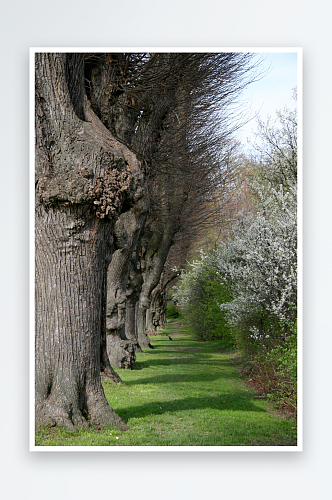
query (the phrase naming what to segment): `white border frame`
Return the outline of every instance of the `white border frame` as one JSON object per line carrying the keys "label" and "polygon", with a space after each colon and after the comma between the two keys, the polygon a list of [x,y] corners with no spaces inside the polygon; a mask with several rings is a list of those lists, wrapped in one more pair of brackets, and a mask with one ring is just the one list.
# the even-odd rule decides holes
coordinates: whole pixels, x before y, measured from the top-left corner
{"label": "white border frame", "polygon": [[[30,332],[29,365],[29,451],[40,452],[61,452],[66,451],[75,452],[79,451],[108,452],[204,452],[235,452],[283,452],[287,451],[298,452],[303,451],[303,52],[302,47],[155,47],[148,47],[30,47],[29,76],[29,148],[29,275],[29,328]],[[35,327],[35,265],[34,244],[35,179],[35,124],[34,115],[35,105],[34,94],[35,82],[34,76],[35,52],[151,52],[241,52],[264,53],[297,53],[297,89],[298,99],[297,103],[298,115],[298,405],[297,428],[297,446],[200,446],[154,446],[148,447],[134,446],[35,446],[35,371],[34,367],[35,353],[34,333]]]}

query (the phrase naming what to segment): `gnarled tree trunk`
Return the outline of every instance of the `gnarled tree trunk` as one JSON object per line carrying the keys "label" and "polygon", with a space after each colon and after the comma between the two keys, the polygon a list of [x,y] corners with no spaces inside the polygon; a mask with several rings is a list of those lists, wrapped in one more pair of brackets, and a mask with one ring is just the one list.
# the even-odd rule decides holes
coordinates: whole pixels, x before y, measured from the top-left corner
{"label": "gnarled tree trunk", "polygon": [[138,301],[142,285],[142,278],[141,274],[137,272],[137,251],[132,253],[132,258],[130,262],[130,267],[129,278],[127,284],[126,294],[127,298],[126,303],[125,334],[127,339],[131,340],[135,348],[135,352],[143,352],[138,340],[136,324],[136,308]]}
{"label": "gnarled tree trunk", "polygon": [[141,259],[142,276],[144,280],[139,298],[137,310],[137,327],[138,341],[141,347],[146,348],[152,347],[146,332],[146,311],[149,309],[151,301],[151,294],[154,288],[158,285],[168,253],[173,241],[173,237],[176,229],[173,219],[165,219],[157,224],[147,247],[146,252]]}
{"label": "gnarled tree trunk", "polygon": [[135,364],[136,358],[135,354],[136,340],[127,337],[125,331],[127,288],[129,277],[131,261],[130,260],[134,250],[136,249],[137,243],[141,230],[146,218],[149,206],[147,198],[142,198],[132,209],[121,214],[115,226],[114,237],[114,242],[117,249],[114,254],[108,272],[107,299],[106,321],[108,354],[112,365],[118,368],[135,368]]}
{"label": "gnarled tree trunk", "polygon": [[100,357],[100,366],[101,376],[103,380],[111,381],[115,383],[119,383],[124,384],[118,373],[117,374],[111,365],[107,349],[107,343],[106,320],[107,294],[107,264],[104,271],[104,275],[102,297],[102,307],[101,330],[101,334]]}
{"label": "gnarled tree trunk", "polygon": [[87,425],[86,415],[94,422],[117,425],[125,430],[127,426],[108,404],[103,391],[100,374],[101,336],[105,295],[105,272],[111,259],[114,225],[124,203],[135,202],[142,196],[140,166],[134,154],[112,137],[90,108],[85,95],[82,54],[54,54],[42,53],[36,55],[36,182],[35,240],[36,246],[35,289],[36,329],[35,352],[36,361],[35,390],[36,424],[48,423],[70,427]]}
{"label": "gnarled tree trunk", "polygon": [[146,323],[147,333],[154,335],[157,331],[162,331],[166,324],[166,310],[165,289],[163,285],[163,274],[159,283],[151,293],[151,302],[150,307],[147,311],[146,316]]}

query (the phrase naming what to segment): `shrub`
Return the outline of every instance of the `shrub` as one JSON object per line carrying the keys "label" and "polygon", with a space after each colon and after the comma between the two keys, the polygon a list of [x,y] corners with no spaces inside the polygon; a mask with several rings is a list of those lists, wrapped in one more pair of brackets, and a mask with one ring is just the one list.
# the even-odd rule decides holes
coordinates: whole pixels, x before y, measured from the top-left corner
{"label": "shrub", "polygon": [[231,348],[234,344],[234,340],[231,329],[227,322],[225,312],[221,311],[220,306],[221,303],[231,300],[231,293],[226,282],[221,275],[217,273],[214,267],[213,259],[210,254],[201,252],[200,259],[192,263],[187,271],[182,272],[180,283],[174,295],[175,299],[183,312],[183,318],[185,322],[191,329],[196,336],[202,340],[223,340],[226,348]]}
{"label": "shrub", "polygon": [[284,342],[271,349],[270,350],[267,355],[267,361],[271,362],[275,367],[276,373],[286,379],[291,383],[295,383],[297,379],[297,322],[295,322],[290,329],[292,333],[286,333]]}
{"label": "shrub", "polygon": [[166,313],[166,318],[178,318],[180,317],[180,313],[177,306],[175,305],[173,301],[169,301],[167,302]]}

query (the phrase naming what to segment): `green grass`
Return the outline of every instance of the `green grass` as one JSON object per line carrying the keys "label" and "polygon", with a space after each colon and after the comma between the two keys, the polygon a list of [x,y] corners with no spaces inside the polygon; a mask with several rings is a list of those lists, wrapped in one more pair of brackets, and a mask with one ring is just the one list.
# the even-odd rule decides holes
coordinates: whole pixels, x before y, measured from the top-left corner
{"label": "green grass", "polygon": [[[234,363],[236,354],[222,351],[220,342],[203,342],[194,340],[183,327],[179,328],[177,320],[171,320],[165,332],[151,339],[155,349],[137,355],[137,370],[117,370],[126,385],[115,385],[109,382],[103,382],[106,397],[112,407],[128,425],[129,431],[123,432],[110,427],[93,427],[75,432],[60,429],[44,429],[36,433],[36,445],[47,446],[296,446],[296,420],[279,415],[270,403],[245,384]],[[166,337],[166,333],[172,336],[173,342]]]}

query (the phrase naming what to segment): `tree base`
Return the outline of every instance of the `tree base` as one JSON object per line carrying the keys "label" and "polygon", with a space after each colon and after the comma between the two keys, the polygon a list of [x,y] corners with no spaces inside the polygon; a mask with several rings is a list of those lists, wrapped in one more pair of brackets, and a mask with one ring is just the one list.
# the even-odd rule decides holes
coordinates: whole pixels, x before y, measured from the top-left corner
{"label": "tree base", "polygon": [[152,349],[154,348],[151,344],[149,337],[144,333],[138,335],[138,341],[141,348],[146,349]]}
{"label": "tree base", "polygon": [[121,378],[112,368],[113,367],[107,367],[100,373],[102,381],[103,380],[104,380],[112,382],[116,384],[126,385]]}
{"label": "tree base", "polygon": [[158,330],[150,329],[146,331],[146,335],[153,336],[160,336],[159,330],[160,331],[162,331],[162,329]]}
{"label": "tree base", "polygon": [[117,368],[128,369],[134,369],[136,368],[135,364],[136,360],[135,347],[133,342],[129,340],[122,340],[118,335],[109,334],[107,337],[107,351],[111,365]]}
{"label": "tree base", "polygon": [[117,427],[123,430],[127,430],[128,428],[119,415],[118,416],[109,405],[107,401],[100,381],[92,384],[88,383],[78,391],[78,383],[62,385],[60,380],[58,385],[54,385],[51,393],[47,399],[43,401],[38,398],[38,392],[36,392],[36,413],[35,424],[36,428],[45,426],[52,427],[62,427],[69,430],[75,430],[79,428],[87,428],[92,423],[102,425],[109,425]]}
{"label": "tree base", "polygon": [[142,353],[144,352],[140,345],[138,344],[140,343],[136,343],[135,348],[135,352]]}
{"label": "tree base", "polygon": [[65,408],[61,407],[49,407],[49,404],[45,407],[43,412],[39,412],[39,415],[36,415],[36,429],[44,427],[62,427],[62,428],[74,431],[80,428],[88,428],[91,422],[98,425],[110,425],[118,428],[123,431],[129,430],[127,426],[120,416],[116,414],[112,408],[105,401],[105,403],[97,405],[92,414],[89,414],[85,417],[82,412],[78,407],[73,411],[69,411]]}

